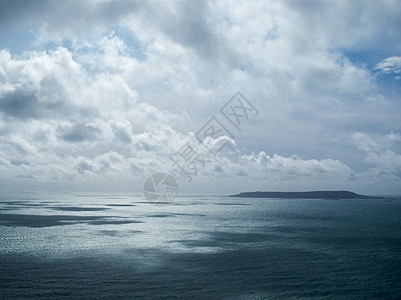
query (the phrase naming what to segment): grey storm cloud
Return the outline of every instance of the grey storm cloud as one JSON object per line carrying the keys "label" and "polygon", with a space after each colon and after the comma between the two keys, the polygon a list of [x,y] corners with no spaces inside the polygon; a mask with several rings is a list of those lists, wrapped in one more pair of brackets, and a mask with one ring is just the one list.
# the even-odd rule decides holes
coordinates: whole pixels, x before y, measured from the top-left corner
{"label": "grey storm cloud", "polygon": [[89,111],[84,108],[74,107],[67,102],[61,100],[53,101],[40,101],[40,100],[36,92],[28,88],[26,89],[18,90],[6,93],[0,98],[0,113],[6,117],[10,117],[22,120],[27,119],[65,118],[74,113],[77,117],[81,114],[93,115],[94,111],[93,110]]}
{"label": "grey storm cloud", "polygon": [[115,136],[119,140],[124,143],[131,143],[132,141],[132,139],[130,133],[123,129],[122,128],[114,127],[113,130],[113,132]]}
{"label": "grey storm cloud", "polygon": [[74,124],[76,125],[61,127],[59,128],[60,134],[60,136],[64,141],[72,143],[78,143],[88,141],[92,141],[96,139],[101,136],[101,130],[94,126],[89,124]]}
{"label": "grey storm cloud", "polygon": [[43,111],[38,104],[38,101],[36,97],[35,93],[23,90],[6,93],[1,99],[0,97],[0,110],[4,115],[16,118],[22,119],[39,118],[43,113]]}
{"label": "grey storm cloud", "polygon": [[78,1],[80,0],[64,1],[38,0],[32,1],[28,0],[12,1],[2,0],[0,3],[0,24],[11,27],[18,26],[21,22],[23,26],[29,23],[46,24],[49,31],[60,30],[65,31],[68,27],[68,31],[82,32],[82,29],[89,30],[91,26],[99,26],[103,24],[107,26],[117,21],[121,17],[137,10],[138,6],[137,1],[120,0],[114,1]]}
{"label": "grey storm cloud", "polygon": [[94,167],[87,162],[85,161],[81,161],[77,164],[76,168],[77,166],[78,171],[80,174],[84,174],[87,171],[93,171],[94,169]]}
{"label": "grey storm cloud", "polygon": [[[172,14],[162,15],[157,19],[166,34],[170,36],[174,40],[186,46],[197,50],[202,56],[209,57],[215,56],[221,47],[221,43],[212,27],[207,22],[207,17],[209,8],[207,1],[193,1],[189,2],[184,2],[178,7],[176,12]],[[160,10],[157,14],[161,14]]]}

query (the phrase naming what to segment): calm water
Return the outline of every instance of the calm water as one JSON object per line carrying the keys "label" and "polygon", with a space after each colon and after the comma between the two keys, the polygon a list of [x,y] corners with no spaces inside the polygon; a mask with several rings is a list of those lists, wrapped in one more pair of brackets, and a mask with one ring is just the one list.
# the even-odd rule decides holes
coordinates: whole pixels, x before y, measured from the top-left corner
{"label": "calm water", "polygon": [[239,199],[216,196],[181,196],[171,205],[154,205],[147,202],[140,195],[116,194],[55,194],[21,193],[0,195],[0,298],[50,298],[115,299],[119,298],[152,299],[174,298],[179,299],[334,299],[397,299],[401,297],[401,201],[363,200],[319,200]]}

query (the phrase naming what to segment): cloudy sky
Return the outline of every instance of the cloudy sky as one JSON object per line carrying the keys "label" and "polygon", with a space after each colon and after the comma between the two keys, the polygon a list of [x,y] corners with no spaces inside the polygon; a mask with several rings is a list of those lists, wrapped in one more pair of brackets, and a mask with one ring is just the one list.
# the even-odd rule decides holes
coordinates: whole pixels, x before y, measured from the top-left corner
{"label": "cloudy sky", "polygon": [[[347,190],[371,194],[401,194],[401,4],[397,1],[224,1],[143,1],[73,0],[69,1],[22,0],[18,1],[0,1],[0,190],[142,191],[145,179],[155,172],[165,172],[175,176],[181,192],[226,193],[257,190]],[[219,111],[236,92],[240,92],[258,112],[243,111],[239,130]],[[215,157],[196,139],[213,116],[229,133],[207,141],[223,144]],[[184,159],[185,173],[172,160]]]}

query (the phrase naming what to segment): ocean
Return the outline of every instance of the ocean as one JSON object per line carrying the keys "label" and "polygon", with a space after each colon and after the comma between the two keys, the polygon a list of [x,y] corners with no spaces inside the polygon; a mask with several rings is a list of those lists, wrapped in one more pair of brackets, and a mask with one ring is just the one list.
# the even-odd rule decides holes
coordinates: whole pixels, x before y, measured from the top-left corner
{"label": "ocean", "polygon": [[217,195],[179,195],[172,204],[154,204],[147,202],[141,194],[95,193],[16,193],[0,195],[0,299],[249,299],[401,299],[401,200],[339,200],[230,198]]}

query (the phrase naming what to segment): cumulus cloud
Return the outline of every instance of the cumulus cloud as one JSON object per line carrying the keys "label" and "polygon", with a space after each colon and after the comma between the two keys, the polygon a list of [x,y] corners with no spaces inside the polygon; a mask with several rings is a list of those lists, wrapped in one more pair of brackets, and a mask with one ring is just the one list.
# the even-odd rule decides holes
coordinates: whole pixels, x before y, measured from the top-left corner
{"label": "cumulus cloud", "polygon": [[258,153],[260,154],[243,155],[240,160],[241,165],[256,167],[269,173],[269,172],[278,173],[285,175],[306,176],[315,176],[324,174],[341,173],[347,173],[351,174],[353,172],[347,166],[338,161],[330,159],[318,160],[313,159],[311,160],[304,160],[296,156],[288,157],[284,157],[277,155],[271,157],[262,152]]}
{"label": "cumulus cloud", "polygon": [[365,154],[364,160],[371,166],[365,173],[372,175],[372,177],[383,177],[387,179],[391,178],[396,180],[401,178],[401,154],[396,152],[399,151],[401,143],[401,134],[395,133],[370,135],[358,132],[352,135],[352,137],[359,149],[363,150]]}
{"label": "cumulus cloud", "polygon": [[[13,178],[38,180],[43,182],[57,180],[76,180],[86,176],[93,179],[108,177],[107,172],[121,172],[120,176],[128,178],[131,174],[130,166],[134,166],[143,173],[137,175],[144,176],[147,162],[152,161],[156,168],[163,157],[186,137],[170,127],[187,121],[185,116],[161,110],[140,101],[136,92],[128,87],[123,78],[116,74],[99,73],[91,74],[75,61],[70,51],[64,48],[59,49],[47,52],[30,52],[21,57],[13,58],[7,50],[3,50],[0,71],[3,76],[0,82],[0,113],[2,133],[0,137],[2,164],[2,180],[9,180]],[[157,152],[162,153],[158,159]]]}
{"label": "cumulus cloud", "polygon": [[401,135],[398,133],[378,134],[375,135],[371,134],[371,135],[361,132],[357,132],[352,135],[353,140],[356,142],[358,148],[366,152],[380,152],[390,148],[396,143],[401,141]]}

